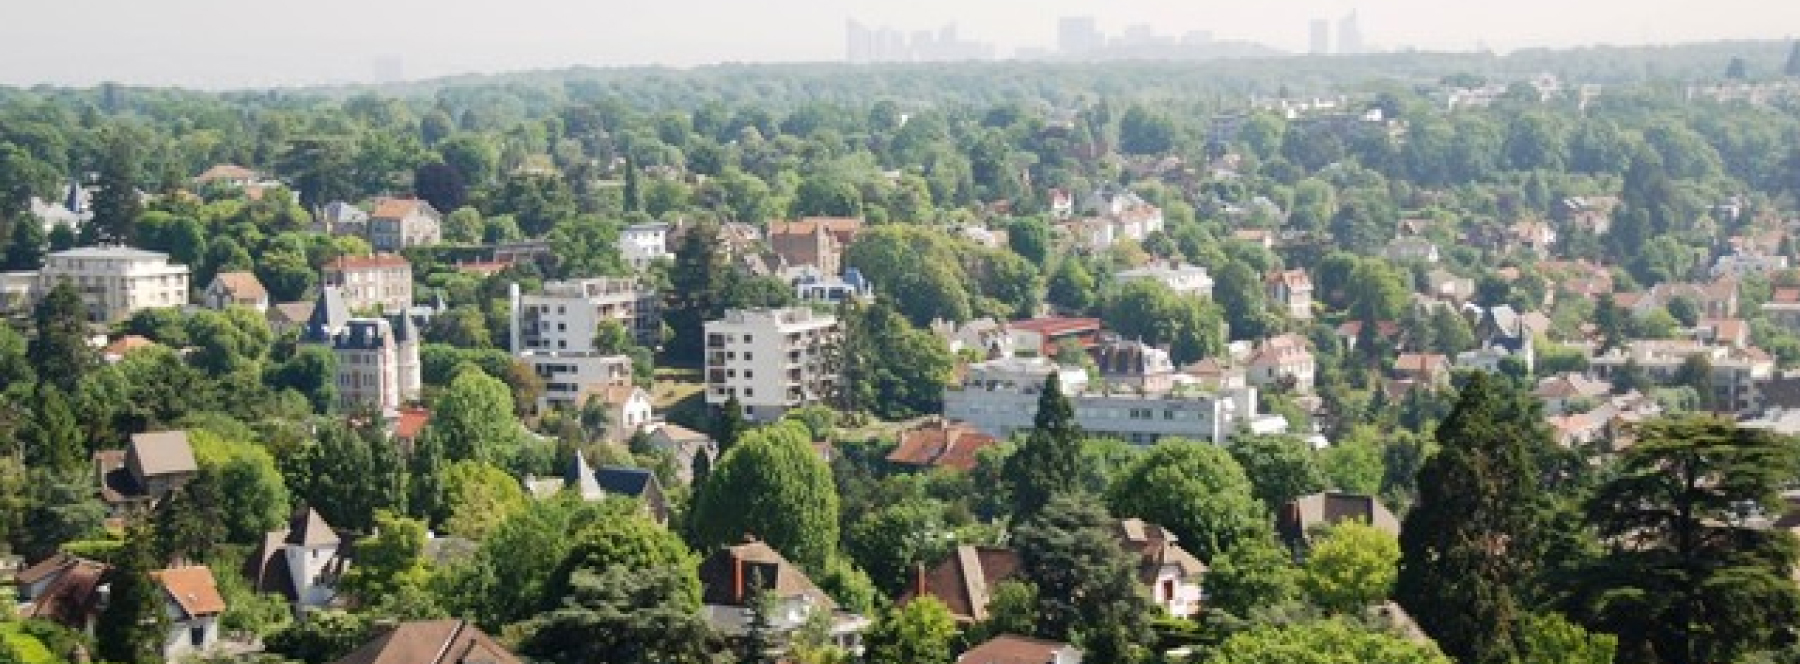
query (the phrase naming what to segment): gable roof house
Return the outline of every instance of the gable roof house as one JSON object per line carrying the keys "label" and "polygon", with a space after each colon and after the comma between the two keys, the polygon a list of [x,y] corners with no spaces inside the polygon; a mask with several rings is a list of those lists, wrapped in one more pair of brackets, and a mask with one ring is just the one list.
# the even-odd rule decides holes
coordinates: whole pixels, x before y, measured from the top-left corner
{"label": "gable roof house", "polygon": [[997,439],[980,431],[971,425],[942,418],[935,418],[901,433],[895,449],[886,457],[889,463],[916,468],[948,468],[966,472],[974,469],[980,451],[999,444]]}
{"label": "gable roof house", "polygon": [[425,201],[416,199],[382,199],[368,220],[368,239],[373,248],[379,251],[397,251],[410,247],[435,245],[441,242],[442,214]]}
{"label": "gable roof house", "polygon": [[1269,299],[1279,304],[1287,317],[1296,320],[1310,320],[1312,316],[1312,307],[1314,286],[1305,270],[1296,269],[1270,273],[1265,279],[1265,288]]}
{"label": "gable roof house", "polygon": [[1082,652],[1073,646],[1065,643],[1009,634],[1002,634],[977,645],[957,657],[956,664],[1081,664],[1083,656]]}
{"label": "gable roof house", "polygon": [[348,566],[342,538],[314,509],[304,507],[296,511],[285,529],[266,533],[262,545],[246,559],[246,574],[256,592],[280,593],[298,607],[316,608],[329,605],[336,597],[335,584]]}
{"label": "gable roof house", "polygon": [[654,473],[647,469],[612,466],[602,466],[594,472],[594,481],[603,492],[607,494],[636,499],[642,503],[648,516],[658,524],[667,524],[670,512],[661,484]]}
{"label": "gable roof house", "polygon": [[741,544],[718,549],[700,563],[698,573],[703,589],[703,613],[713,628],[730,639],[740,638],[746,633],[754,601],[772,601],[772,609],[766,617],[774,632],[787,633],[799,628],[816,615],[829,616],[829,635],[835,644],[856,651],[860,650],[860,635],[870,624],[867,619],[843,610],[800,569],[768,545],[751,537]]}
{"label": "gable roof house", "polygon": [[1390,394],[1396,394],[1420,387],[1440,388],[1448,385],[1451,375],[1451,364],[1444,355],[1433,353],[1402,353],[1394,361],[1393,370],[1395,391]]}
{"label": "gable roof house", "polygon": [[1204,597],[1202,581],[1209,568],[1196,557],[1176,544],[1178,538],[1171,532],[1157,525],[1135,518],[1117,520],[1115,524],[1115,534],[1124,548],[1138,558],[1137,569],[1139,582],[1148,588],[1152,601],[1171,616],[1184,618],[1196,615],[1201,610]]}
{"label": "gable roof house", "polygon": [[210,568],[198,565],[170,567],[151,574],[164,592],[171,622],[162,647],[164,658],[173,661],[189,655],[203,654],[214,650],[219,646],[220,619],[227,606]]}
{"label": "gable roof house", "polygon": [[862,230],[862,220],[850,218],[806,218],[795,221],[769,223],[765,237],[771,250],[785,269],[792,270],[810,266],[825,276],[836,276],[842,273],[842,253]]}
{"label": "gable roof house", "polygon": [[662,423],[654,426],[649,435],[649,443],[652,448],[670,453],[676,461],[676,475],[682,483],[692,483],[698,456],[704,455],[709,463],[715,459],[718,453],[717,443],[709,435],[669,423]]}
{"label": "gable roof house", "polygon": [[443,619],[404,622],[383,631],[378,628],[379,635],[332,664],[523,664],[523,660],[518,658],[473,624],[463,620]]}
{"label": "gable roof house", "polygon": [[1316,371],[1316,361],[1305,338],[1294,334],[1284,334],[1261,341],[1244,363],[1247,371],[1246,377],[1249,384],[1259,387],[1275,385],[1289,385],[1298,394],[1309,394],[1313,391]]}
{"label": "gable roof house", "polygon": [[230,306],[240,306],[252,308],[260,313],[266,313],[270,306],[270,298],[266,289],[252,272],[220,272],[201,294],[201,304],[209,309],[222,310]]}
{"label": "gable roof house", "polygon": [[1334,491],[1329,491],[1299,497],[1287,503],[1277,516],[1277,532],[1295,552],[1303,551],[1316,528],[1335,525],[1347,520],[1358,520],[1397,537],[1400,532],[1400,520],[1374,496]]}
{"label": "gable roof house", "polygon": [[[112,568],[107,564],[63,553],[59,553],[16,574],[15,581],[22,604],[19,610],[21,617],[48,620],[79,631],[90,632],[104,606]],[[174,567],[151,572],[152,579],[163,593],[166,613],[172,622],[161,647],[162,656],[170,660],[211,651],[217,647],[219,634],[218,621],[226,606],[211,570],[205,566],[192,565]]]}
{"label": "gable roof house", "polygon": [[185,431],[163,431],[134,434],[126,450],[109,450],[96,452],[93,456],[102,501],[106,503],[112,516],[119,517],[139,507],[151,508],[166,495],[178,490],[197,474],[197,465]]}
{"label": "gable roof house", "polygon": [[20,617],[49,620],[78,630],[87,630],[100,611],[98,589],[110,567],[103,563],[59,552],[44,560],[17,573],[14,578],[18,599],[22,602],[16,611]]}

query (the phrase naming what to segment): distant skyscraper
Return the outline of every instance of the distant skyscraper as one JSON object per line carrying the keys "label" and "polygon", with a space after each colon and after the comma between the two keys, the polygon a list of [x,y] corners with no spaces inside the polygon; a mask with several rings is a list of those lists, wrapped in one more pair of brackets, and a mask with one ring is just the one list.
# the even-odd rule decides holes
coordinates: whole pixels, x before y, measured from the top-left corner
{"label": "distant skyscraper", "polygon": [[1105,45],[1105,38],[1099,30],[1095,17],[1064,17],[1059,20],[1058,41],[1059,51],[1066,56],[1079,56],[1089,54],[1099,50]]}
{"label": "distant skyscraper", "polygon": [[1347,55],[1357,55],[1363,53],[1365,49],[1359,24],[1357,11],[1353,11],[1338,22],[1338,52]]}
{"label": "distant skyscraper", "polygon": [[864,25],[855,20],[848,20],[846,24],[846,60],[852,64],[867,63],[875,61],[876,44],[875,33]]}
{"label": "distant skyscraper", "polygon": [[1309,53],[1313,55],[1326,55],[1330,53],[1330,22],[1324,19],[1316,19],[1310,22],[1310,43]]}
{"label": "distant skyscraper", "polygon": [[394,55],[378,57],[372,64],[372,72],[376,83],[388,83],[405,81],[404,61],[400,56]]}

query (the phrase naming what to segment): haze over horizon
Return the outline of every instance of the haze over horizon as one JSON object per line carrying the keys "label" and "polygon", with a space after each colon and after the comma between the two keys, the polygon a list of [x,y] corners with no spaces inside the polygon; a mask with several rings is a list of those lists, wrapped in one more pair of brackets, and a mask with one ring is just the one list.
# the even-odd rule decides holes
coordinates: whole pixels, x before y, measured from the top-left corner
{"label": "haze over horizon", "polygon": [[908,31],[933,30],[955,23],[962,38],[994,43],[1004,58],[1020,48],[1052,48],[1060,16],[1093,16],[1106,33],[1117,34],[1129,25],[1147,24],[1160,34],[1178,37],[1190,31],[1209,31],[1215,39],[1250,41],[1297,53],[1307,50],[1308,22],[1358,12],[1364,41],[1372,48],[1471,51],[1482,45],[1501,52],[1520,48],[1655,44],[1734,39],[1779,39],[1800,28],[1800,3],[1763,0],[1661,0],[1574,3],[1554,0],[1462,4],[1447,18],[1444,3],[1431,0],[1291,0],[1276,6],[1219,0],[1067,0],[960,2],[953,0],[785,0],[753,4],[734,0],[687,0],[627,5],[560,0],[517,0],[501,3],[448,0],[316,0],[285,10],[247,11],[245,5],[217,0],[8,0],[0,26],[0,85],[91,85],[105,81],[215,89],[350,83],[579,66],[700,65],[724,62],[838,62],[844,60],[846,19]]}

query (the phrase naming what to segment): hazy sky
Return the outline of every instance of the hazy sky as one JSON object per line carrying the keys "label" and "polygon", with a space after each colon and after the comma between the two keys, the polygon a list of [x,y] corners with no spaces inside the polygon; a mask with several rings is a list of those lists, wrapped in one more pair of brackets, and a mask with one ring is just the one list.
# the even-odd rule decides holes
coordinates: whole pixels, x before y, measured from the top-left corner
{"label": "hazy sky", "polygon": [[300,0],[289,2],[226,0],[0,0],[0,84],[90,84],[104,80],[217,88],[364,81],[399,72],[407,78],[583,65],[698,64],[726,61],[835,61],[844,58],[846,18],[913,31],[956,22],[963,37],[995,42],[1005,54],[1018,47],[1051,46],[1059,15],[1092,15],[1109,34],[1141,22],[1169,35],[1208,29],[1219,39],[1247,39],[1298,52],[1306,47],[1308,20],[1359,11],[1364,38],[1371,46],[1469,50],[1482,43],[1499,50],[1541,45],[1622,44],[1740,38],[1781,38],[1800,31],[1800,3],[1795,0],[641,0]]}

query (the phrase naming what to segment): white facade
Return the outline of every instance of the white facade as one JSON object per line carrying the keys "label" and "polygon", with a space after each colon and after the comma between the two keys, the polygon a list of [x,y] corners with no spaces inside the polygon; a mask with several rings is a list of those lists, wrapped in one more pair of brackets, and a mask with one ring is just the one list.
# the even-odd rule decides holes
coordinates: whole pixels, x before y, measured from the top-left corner
{"label": "white facade", "polygon": [[538,407],[540,411],[556,408],[578,408],[576,401],[583,387],[595,385],[629,385],[633,377],[630,357],[622,355],[606,355],[592,351],[574,352],[528,351],[515,356],[527,365],[544,381],[545,389],[539,398]]}
{"label": "white facade", "polygon": [[[1241,429],[1256,429],[1273,426],[1272,422],[1259,422],[1256,414],[1257,392],[1255,388],[1208,390],[1189,385],[1160,393],[1086,391],[1086,378],[1076,379],[1077,370],[1058,368],[1079,425],[1090,434],[1146,445],[1164,438],[1182,438],[1220,443]],[[943,410],[946,418],[965,421],[988,434],[1002,439],[1033,428],[1041,387],[1052,363],[1040,360],[1033,369],[1018,359],[970,365],[964,384],[945,389]]]}
{"label": "white facade", "polygon": [[640,345],[653,346],[659,343],[660,319],[656,314],[656,291],[650,287],[632,278],[594,278],[578,280],[546,282],[540,294],[522,294],[515,285],[511,292],[511,348],[516,353],[531,351],[593,351],[596,331],[602,320],[616,320],[635,336]]}
{"label": "white facade", "polygon": [[717,407],[735,396],[751,419],[768,420],[780,417],[787,409],[825,400],[835,393],[840,369],[838,353],[840,330],[837,318],[802,308],[727,311],[725,318],[705,323],[707,403]]}
{"label": "white facade", "polygon": [[296,604],[308,607],[327,606],[336,595],[334,581],[327,573],[337,560],[338,541],[308,546],[296,544],[285,545],[282,554],[289,568],[297,596]]}
{"label": "white facade", "polygon": [[1734,252],[1717,258],[1711,270],[1712,276],[1716,279],[1726,277],[1741,277],[1755,275],[1763,275],[1788,269],[1789,261],[1787,257],[1778,255],[1763,255],[1754,253]]}
{"label": "white facade", "polygon": [[1210,298],[1214,282],[1204,267],[1172,263],[1156,263],[1144,267],[1118,272],[1115,276],[1115,280],[1121,283],[1137,280],[1152,280],[1162,283],[1178,294]]}
{"label": "white facade", "polygon": [[346,305],[354,312],[377,311],[390,314],[405,311],[413,305],[414,295],[411,264],[405,258],[392,254],[380,254],[369,257],[342,257],[323,267],[323,285],[340,287]]}
{"label": "white facade", "polygon": [[49,254],[39,275],[38,298],[66,279],[76,287],[87,307],[90,320],[97,322],[116,322],[144,309],[185,306],[188,302],[190,291],[188,266],[170,263],[168,254],[125,247],[85,247]]}
{"label": "white facade", "polygon": [[171,602],[168,608],[170,627],[162,649],[165,660],[176,661],[186,656],[203,654],[211,651],[218,646],[219,638],[218,615],[186,616],[179,606]]}
{"label": "white facade", "polygon": [[667,245],[669,225],[664,223],[644,223],[627,226],[621,231],[618,242],[618,247],[621,258],[634,269],[643,270],[656,260],[672,257]]}

